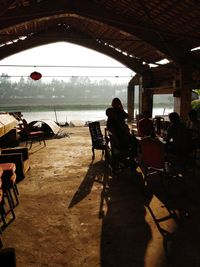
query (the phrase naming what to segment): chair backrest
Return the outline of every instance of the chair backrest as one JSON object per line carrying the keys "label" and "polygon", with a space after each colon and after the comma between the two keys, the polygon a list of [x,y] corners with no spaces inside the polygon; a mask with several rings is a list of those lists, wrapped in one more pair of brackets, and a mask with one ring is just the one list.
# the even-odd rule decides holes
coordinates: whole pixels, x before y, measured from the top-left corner
{"label": "chair backrest", "polygon": [[22,119],[21,130],[22,133],[24,134],[28,134],[30,130],[29,127],[28,122],[24,119]]}
{"label": "chair backrest", "polygon": [[164,118],[159,116],[156,116],[153,120],[154,125],[156,132],[156,134],[160,135],[161,133],[162,126],[164,121]]}
{"label": "chair backrest", "polygon": [[141,144],[142,162],[143,162],[145,166],[154,168],[159,169],[164,169],[165,163],[164,145],[160,140],[151,138],[145,138],[141,140]]}
{"label": "chair backrest", "polygon": [[112,134],[106,127],[105,129],[105,141],[107,146],[107,148],[108,146],[113,153],[114,146],[114,142]]}
{"label": "chair backrest", "polygon": [[103,141],[104,140],[102,132],[101,133],[100,123],[99,121],[96,121],[89,123],[89,128],[92,141],[92,144],[95,144]]}

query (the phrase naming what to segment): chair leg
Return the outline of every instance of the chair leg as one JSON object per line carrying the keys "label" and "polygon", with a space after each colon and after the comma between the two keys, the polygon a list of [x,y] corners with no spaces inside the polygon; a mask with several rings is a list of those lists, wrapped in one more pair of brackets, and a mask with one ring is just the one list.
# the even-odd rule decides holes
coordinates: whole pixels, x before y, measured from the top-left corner
{"label": "chair leg", "polygon": [[105,155],[104,150],[103,148],[102,151],[101,160],[105,159],[104,158],[104,153]]}
{"label": "chair leg", "polygon": [[16,183],[14,183],[14,187],[17,195],[19,195],[19,193]]}
{"label": "chair leg", "polygon": [[45,139],[43,139],[44,147],[46,147],[46,143]]}
{"label": "chair leg", "polygon": [[95,158],[95,154],[93,146],[92,148],[92,158],[94,161]]}
{"label": "chair leg", "polygon": [[8,188],[6,190],[9,197],[10,203],[11,201],[12,208],[16,207],[15,206],[14,200],[12,195],[11,190],[12,189]]}
{"label": "chair leg", "polygon": [[33,148],[32,147],[33,142],[34,141],[30,140],[30,145],[29,149]]}
{"label": "chair leg", "polygon": [[[9,210],[7,212],[5,211],[6,216],[4,217],[3,224],[1,227],[2,232],[4,229],[5,231],[5,229],[15,218],[16,217],[14,212],[12,200],[10,199],[10,195],[7,189],[5,189],[3,194],[4,196],[4,204],[5,202],[5,198],[7,199],[9,207]],[[6,222],[6,218],[9,213],[11,213],[12,217],[8,222]]]}
{"label": "chair leg", "polygon": [[14,203],[14,207],[16,207],[19,203],[19,199],[18,198],[19,192],[15,183],[14,182],[12,189],[15,197],[16,203]]}
{"label": "chair leg", "polygon": [[[0,204],[0,210],[1,220],[3,223],[3,225],[6,225],[6,219],[5,221],[6,213],[4,206],[4,198]],[[1,228],[0,231],[1,233]]]}

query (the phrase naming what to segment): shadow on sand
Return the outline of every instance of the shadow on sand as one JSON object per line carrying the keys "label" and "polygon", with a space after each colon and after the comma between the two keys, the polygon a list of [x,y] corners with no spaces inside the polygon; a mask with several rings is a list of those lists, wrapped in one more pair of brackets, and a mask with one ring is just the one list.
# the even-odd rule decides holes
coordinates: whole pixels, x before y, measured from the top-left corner
{"label": "shadow on sand", "polygon": [[[145,219],[146,212],[150,212],[156,226],[155,216],[156,212],[160,213],[164,208],[164,194],[160,188],[160,176],[152,177],[149,187],[151,192],[147,199],[144,195],[138,182],[138,177],[132,174],[127,170],[120,171],[115,177],[111,177],[110,173],[103,160],[95,163],[91,162],[86,175],[73,197],[69,205],[70,209],[89,195],[95,182],[101,183],[102,187],[101,196],[99,206],[99,217],[102,221],[101,242],[100,247],[101,267],[144,267],[147,248],[149,241],[152,241],[152,235],[150,227]],[[187,180],[193,185],[192,190],[190,184],[186,186],[187,190],[191,189],[187,196],[180,194],[183,191],[182,184],[176,183],[173,186],[175,192],[174,197],[174,204],[179,211],[181,207],[192,208],[191,218],[179,218],[181,219],[172,233],[168,232],[157,224],[157,229],[163,237],[163,243],[166,256],[166,260],[159,266],[166,266],[175,267],[180,266],[184,267],[195,266],[200,266],[200,257],[198,252],[200,236],[199,217],[200,203],[198,195],[199,189],[194,184],[191,178]],[[150,206],[153,194],[160,202],[160,206],[152,206],[152,212],[155,214],[151,214]],[[188,195],[192,197],[193,203],[187,199]]]}
{"label": "shadow on sand", "polygon": [[101,250],[101,267],[120,267],[124,266],[135,267],[144,267],[144,261],[147,245],[151,238],[151,231],[149,225],[146,223],[145,218],[146,211],[144,205],[144,198],[140,191],[135,177],[126,170],[124,170],[115,177],[109,180],[109,176],[105,177],[107,184],[105,182],[104,191],[104,205],[102,205],[105,211],[101,211],[102,217],[102,227]]}
{"label": "shadow on sand", "polygon": [[138,189],[137,185],[134,181],[134,177],[130,177],[130,173],[125,170],[119,173],[118,177],[112,178],[110,177],[104,161],[100,161],[95,163],[91,163],[87,172],[82,182],[73,197],[68,207],[71,208],[89,195],[93,186],[94,182],[98,182],[102,184],[101,200],[99,206],[99,216],[102,220],[102,229],[100,249],[101,249],[101,267],[120,267],[124,266],[133,267],[144,267],[144,257],[147,245],[151,237],[151,233],[149,225],[146,223],[145,218],[146,211],[144,205],[144,199],[141,193]]}
{"label": "shadow on sand", "polygon": [[99,161],[93,164],[93,161],[92,161],[84,178],[82,182],[75,193],[68,207],[68,208],[72,208],[73,206],[77,204],[89,195],[93,186],[94,182],[97,182],[103,184],[104,178],[105,162],[103,161]]}

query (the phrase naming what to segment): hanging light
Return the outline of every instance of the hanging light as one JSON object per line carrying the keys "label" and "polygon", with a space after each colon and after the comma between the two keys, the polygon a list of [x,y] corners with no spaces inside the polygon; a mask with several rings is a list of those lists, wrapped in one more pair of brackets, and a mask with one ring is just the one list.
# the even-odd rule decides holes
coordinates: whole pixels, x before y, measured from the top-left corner
{"label": "hanging light", "polygon": [[34,80],[38,80],[41,79],[42,75],[42,74],[36,71],[35,71],[30,74],[30,78]]}

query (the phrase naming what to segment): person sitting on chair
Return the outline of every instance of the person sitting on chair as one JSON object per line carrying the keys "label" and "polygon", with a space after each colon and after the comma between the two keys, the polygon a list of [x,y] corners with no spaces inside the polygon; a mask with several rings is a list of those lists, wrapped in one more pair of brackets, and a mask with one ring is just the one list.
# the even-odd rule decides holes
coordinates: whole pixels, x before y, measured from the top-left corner
{"label": "person sitting on chair", "polygon": [[188,113],[189,119],[186,124],[186,125],[191,132],[192,142],[193,147],[196,148],[200,146],[200,120],[198,118],[198,114],[196,110],[193,109]]}
{"label": "person sitting on chair", "polygon": [[108,118],[107,121],[107,127],[108,131],[112,134],[112,137],[113,143],[115,147],[116,148],[120,150],[125,150],[129,148],[129,142],[127,138],[127,137],[129,134],[129,130],[128,126],[122,118],[121,114],[113,108],[109,108],[106,110],[106,114]]}
{"label": "person sitting on chair", "polygon": [[112,102],[112,107],[111,107],[106,110],[106,114],[108,118],[107,121],[107,127],[108,131],[112,134],[113,143],[114,147],[120,151],[129,151],[131,156],[131,158],[135,158],[137,155],[137,141],[134,135],[131,134],[128,126],[124,120],[128,118],[128,114],[124,111],[123,106],[119,98],[114,98]]}
{"label": "person sitting on chair", "polygon": [[131,136],[130,130],[128,126],[125,121],[128,117],[128,113],[124,112],[123,106],[119,98],[114,98],[112,101],[112,108],[108,108],[106,111],[106,115],[108,116],[107,124],[107,128],[112,134],[113,138],[115,142],[115,147],[121,150],[125,150],[130,149],[135,150],[136,148],[136,139],[132,134]]}
{"label": "person sitting on chair", "polygon": [[191,137],[185,124],[181,121],[179,116],[177,112],[173,112],[169,114],[169,116],[170,124],[167,130],[167,136],[165,137],[166,145],[166,153],[176,157],[174,159],[182,162],[186,159],[191,147]]}
{"label": "person sitting on chair", "polygon": [[151,115],[150,117],[150,112],[146,110],[143,114],[143,118],[140,119],[138,123],[138,136],[143,137],[147,136],[151,136],[154,137],[155,135],[155,131],[153,123],[153,120],[150,119]]}

